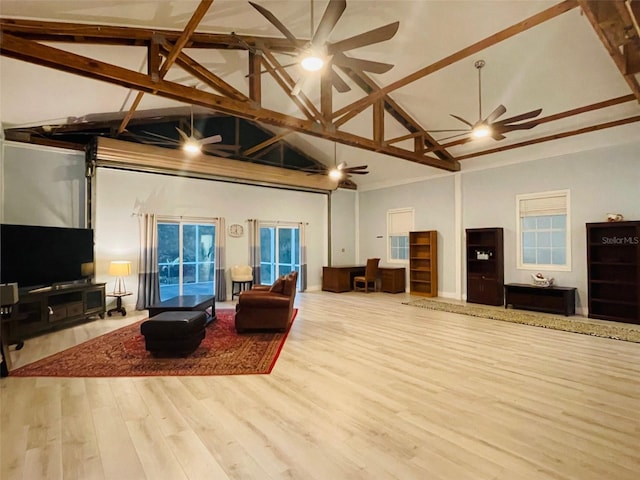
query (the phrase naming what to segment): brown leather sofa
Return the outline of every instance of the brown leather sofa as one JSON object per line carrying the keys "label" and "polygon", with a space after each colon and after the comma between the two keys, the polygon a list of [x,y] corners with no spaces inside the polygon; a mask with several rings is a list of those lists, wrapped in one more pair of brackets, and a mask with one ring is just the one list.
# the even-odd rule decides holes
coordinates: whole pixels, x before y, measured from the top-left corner
{"label": "brown leather sofa", "polygon": [[252,330],[274,330],[287,331],[292,318],[298,272],[294,271],[277,279],[271,287],[256,285],[250,290],[240,293],[236,307],[235,324],[236,331],[241,332]]}

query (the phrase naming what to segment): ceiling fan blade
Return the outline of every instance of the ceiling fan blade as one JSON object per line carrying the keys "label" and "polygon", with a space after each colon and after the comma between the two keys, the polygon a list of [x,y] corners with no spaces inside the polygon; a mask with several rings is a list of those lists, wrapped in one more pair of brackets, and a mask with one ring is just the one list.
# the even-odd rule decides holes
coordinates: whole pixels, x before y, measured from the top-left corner
{"label": "ceiling fan blade", "polygon": [[342,52],[388,40],[394,36],[399,27],[399,22],[395,22],[385,26],[377,28],[349,38],[333,43],[327,45],[328,54],[334,54],[338,52]]}
{"label": "ceiling fan blade", "polygon": [[297,39],[270,11],[263,7],[253,2],[249,1],[250,4],[281,32],[287,39],[294,44],[297,44]]}
{"label": "ceiling fan blade", "polygon": [[347,170],[363,170],[368,168],[368,165],[358,165],[360,166],[348,167]]}
{"label": "ceiling fan blade", "polygon": [[[173,142],[174,144],[178,142],[178,140],[148,131],[141,131],[142,134],[147,135],[158,138],[167,142]],[[128,133],[134,136],[137,136],[134,133],[129,131]]]}
{"label": "ceiling fan blade", "polygon": [[347,163],[345,162],[340,162],[336,167],[336,169],[341,170],[345,169],[347,167]]}
{"label": "ceiling fan blade", "polygon": [[350,91],[351,89],[348,84],[344,81],[338,73],[332,68],[330,71],[332,85],[338,92],[343,93]]}
{"label": "ceiling fan blade", "polygon": [[456,119],[464,123],[470,127],[473,128],[474,125],[461,117],[458,116],[453,114],[451,114],[449,115]]}
{"label": "ceiling fan blade", "polygon": [[221,150],[216,147],[212,147],[206,146],[202,149],[207,153],[213,154],[220,157],[227,158],[232,156],[233,155],[225,151]]}
{"label": "ceiling fan blade", "polygon": [[490,134],[493,139],[497,141],[507,138],[498,131],[492,131],[492,133]]}
{"label": "ceiling fan blade", "polygon": [[202,145],[210,144],[214,143],[218,143],[222,141],[222,136],[220,135],[215,135],[200,139],[199,142]]}
{"label": "ceiling fan blade", "polygon": [[349,169],[347,169],[343,171],[351,175],[355,174],[360,175],[368,174],[370,172],[366,171],[356,170]]}
{"label": "ceiling fan blade", "polygon": [[[470,135],[470,133],[472,132],[468,131],[464,133],[461,133],[445,137],[437,140],[437,141],[440,145],[444,141],[456,138],[462,137],[466,135]],[[471,137],[468,138],[471,139]]]}
{"label": "ceiling fan blade", "polygon": [[337,53],[333,58],[333,63],[339,66],[358,71],[362,71],[374,73],[384,73],[390,70],[395,65],[379,62],[349,57],[341,53]]}
{"label": "ceiling fan blade", "polygon": [[324,45],[333,29],[346,8],[346,0],[331,0],[325,10],[322,18],[312,38],[311,42],[314,47],[318,47]]}
{"label": "ceiling fan blade", "polygon": [[179,128],[177,126],[176,129],[180,136],[184,142],[189,142],[191,138],[190,136],[189,136],[183,131]]}
{"label": "ceiling fan blade", "polygon": [[484,122],[485,123],[490,125],[491,124],[498,118],[505,113],[506,113],[506,109],[503,105],[499,105],[494,111],[487,116]]}
{"label": "ceiling fan blade", "polygon": [[525,120],[536,117],[542,113],[542,108],[511,117],[507,119],[501,120],[500,122],[496,122],[495,124],[504,125],[511,123],[520,121]]}
{"label": "ceiling fan blade", "polygon": [[518,130],[527,130],[533,128],[539,124],[539,122],[533,121],[531,122],[527,122],[519,124],[503,125],[498,126],[497,130],[501,132],[508,132]]}

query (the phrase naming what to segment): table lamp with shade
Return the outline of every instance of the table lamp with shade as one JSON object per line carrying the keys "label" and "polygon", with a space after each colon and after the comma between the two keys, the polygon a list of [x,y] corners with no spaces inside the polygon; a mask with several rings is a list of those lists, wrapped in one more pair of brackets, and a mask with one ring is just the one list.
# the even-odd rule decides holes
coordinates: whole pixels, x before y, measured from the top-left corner
{"label": "table lamp with shade", "polygon": [[114,286],[113,294],[117,295],[127,293],[125,284],[124,277],[131,274],[131,261],[111,261],[109,265],[109,275],[117,277]]}

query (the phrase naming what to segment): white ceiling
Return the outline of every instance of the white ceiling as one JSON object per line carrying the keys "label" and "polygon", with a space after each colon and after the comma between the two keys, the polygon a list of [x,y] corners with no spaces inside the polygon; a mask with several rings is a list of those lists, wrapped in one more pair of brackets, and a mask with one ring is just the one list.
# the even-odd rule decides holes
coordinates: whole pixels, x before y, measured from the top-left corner
{"label": "white ceiling", "polygon": [[[542,107],[542,117],[632,93],[630,89],[579,7],[558,17],[438,71],[391,93],[391,97],[427,130],[465,127],[448,114],[456,114],[472,122],[478,119],[478,80],[474,62],[481,58],[487,62],[482,72],[482,100],[484,116],[501,103],[508,109],[505,118]],[[348,52],[352,56],[395,64],[387,74],[369,75],[383,87],[557,3],[550,1],[516,0],[451,0],[348,0],[346,10],[330,37],[333,42],[398,20],[401,28],[392,40]],[[69,117],[128,110],[135,92],[119,87],[3,57],[0,61],[0,118],[4,127],[66,122]],[[147,1],[95,0],[57,1],[1,0],[0,16],[9,17],[182,30],[199,3],[195,0],[167,1]],[[461,161],[462,170],[546,157],[635,141],[640,131],[638,122],[622,126]],[[445,173],[438,169],[338,144],[337,162],[346,160],[350,166],[368,163],[371,174],[352,179],[363,189],[410,182]],[[505,141],[484,140],[471,142],[449,150],[454,156],[523,141],[640,114],[638,102],[627,103],[540,125],[531,130],[509,132]],[[282,37],[280,33],[244,0],[215,0],[197,31]],[[299,38],[309,38],[311,3],[316,25],[328,3],[324,0],[255,0],[281,20]],[[238,52],[187,52],[243,92],[248,92],[246,53]],[[74,45],[61,47],[138,71],[146,70],[146,49]],[[333,143],[301,134],[290,134],[286,139],[326,163],[333,162]],[[266,74],[263,83],[263,106],[294,115],[301,114]],[[365,112],[342,127],[346,131],[370,136],[372,114]],[[146,94],[138,110],[180,105],[173,101]],[[334,93],[334,110],[365,95],[355,85],[350,93]],[[175,66],[166,78],[192,85],[197,82]],[[404,135],[406,131],[389,118],[385,126],[386,139]],[[313,81],[306,83],[305,90],[311,99],[319,98]],[[448,135],[433,133],[435,139]]]}

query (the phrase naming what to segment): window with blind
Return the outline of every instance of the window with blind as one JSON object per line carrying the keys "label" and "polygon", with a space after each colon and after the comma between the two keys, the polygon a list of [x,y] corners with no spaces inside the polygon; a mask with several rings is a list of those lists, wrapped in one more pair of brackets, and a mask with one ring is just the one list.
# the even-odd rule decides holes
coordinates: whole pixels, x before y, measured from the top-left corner
{"label": "window with blind", "polygon": [[387,211],[387,261],[390,263],[407,263],[409,258],[409,232],[413,230],[414,226],[414,210],[411,208],[405,208],[401,209],[395,209]]}
{"label": "window with blind", "polygon": [[550,270],[569,271],[571,267],[570,242],[569,190],[563,190],[530,194],[517,195],[516,199],[517,209],[517,267],[521,269]]}

